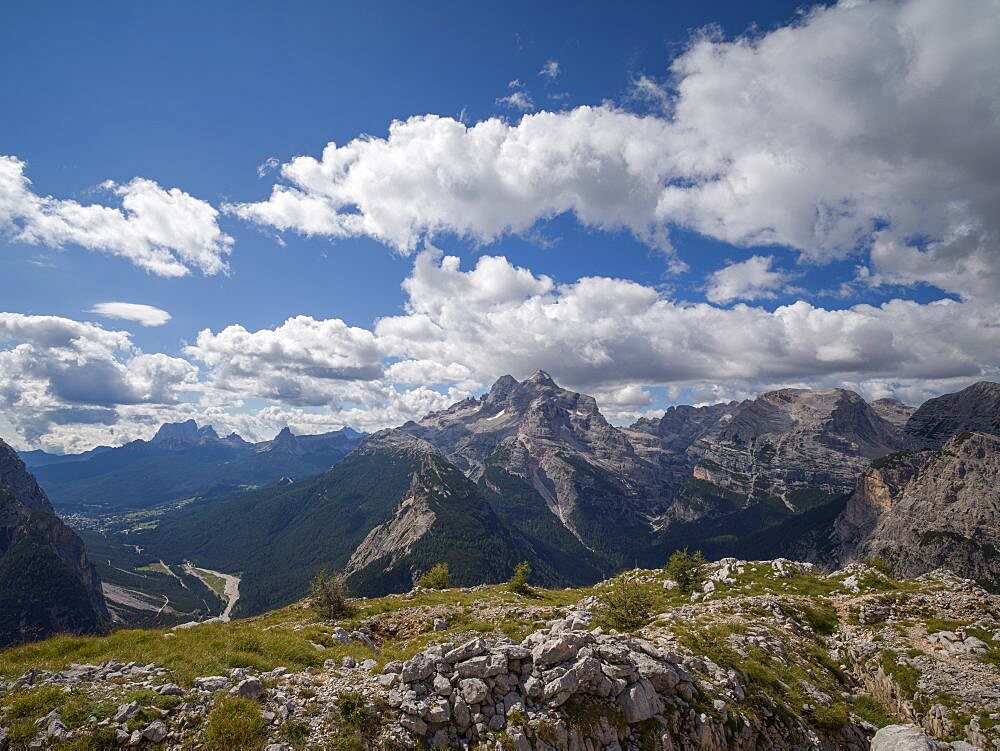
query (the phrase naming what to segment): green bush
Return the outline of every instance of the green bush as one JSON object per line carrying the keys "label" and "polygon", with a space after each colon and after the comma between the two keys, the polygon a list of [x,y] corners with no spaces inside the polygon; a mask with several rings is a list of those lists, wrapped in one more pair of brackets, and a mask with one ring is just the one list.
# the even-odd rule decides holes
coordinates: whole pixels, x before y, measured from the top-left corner
{"label": "green bush", "polygon": [[349,727],[356,729],[362,728],[365,724],[367,712],[366,708],[367,704],[364,695],[359,692],[345,692],[338,695],[336,700],[336,704],[342,720]]}
{"label": "green bush", "polygon": [[531,593],[531,589],[528,583],[532,570],[528,562],[524,561],[517,565],[511,578],[508,583],[508,589],[515,594],[523,595],[527,595]]}
{"label": "green bush", "polygon": [[425,589],[429,589],[438,590],[447,589],[449,585],[449,568],[447,563],[440,562],[432,566],[430,570],[423,574],[418,581],[418,586]]}
{"label": "green bush", "polygon": [[653,606],[653,601],[651,595],[637,583],[625,577],[616,580],[609,590],[601,598],[606,607],[602,620],[610,627],[622,631],[629,631],[637,629],[649,622]]}
{"label": "green bush", "polygon": [[320,614],[323,619],[331,620],[351,615],[351,608],[347,600],[347,589],[342,575],[336,572],[329,573],[324,569],[320,569],[312,580],[310,587],[313,608]]}
{"label": "green bush", "polygon": [[675,551],[671,556],[666,567],[666,574],[677,583],[679,590],[683,593],[688,594],[701,585],[704,579],[703,569],[706,561],[701,551],[696,551],[692,554],[688,554],[688,548]]}
{"label": "green bush", "polygon": [[223,700],[217,704],[210,713],[206,724],[204,749],[208,751],[259,751],[267,737],[267,727],[261,716],[260,705],[256,702],[243,698],[232,698]]}

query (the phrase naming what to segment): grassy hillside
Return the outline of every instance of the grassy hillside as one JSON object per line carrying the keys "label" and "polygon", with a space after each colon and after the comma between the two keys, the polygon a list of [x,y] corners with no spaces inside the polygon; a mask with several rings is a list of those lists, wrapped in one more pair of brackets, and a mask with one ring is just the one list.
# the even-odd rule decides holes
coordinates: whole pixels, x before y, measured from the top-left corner
{"label": "grassy hillside", "polygon": [[[58,637],[0,652],[0,727],[7,727],[12,749],[26,748],[40,732],[34,721],[56,710],[67,732],[50,747],[69,750],[113,748],[107,731],[143,732],[160,721],[171,734],[168,746],[261,750],[268,742],[286,742],[294,749],[394,748],[426,742],[418,725],[412,732],[389,688],[406,661],[442,643],[445,650],[479,636],[503,650],[529,636],[528,647],[559,637],[563,617],[587,618],[605,652],[620,661],[640,647],[648,656],[628,657],[647,670],[649,655],[667,656],[682,685],[657,681],[656,691],[673,701],[662,710],[665,725],[627,719],[636,708],[580,692],[561,704],[540,698],[508,716],[498,732],[483,730],[488,741],[504,744],[522,734],[560,748],[574,732],[584,738],[608,732],[652,750],[666,747],[662,733],[671,734],[672,747],[700,748],[707,738],[725,739],[735,732],[782,750],[799,747],[806,737],[830,750],[865,741],[877,727],[907,717],[936,717],[939,738],[993,742],[1000,729],[990,718],[1000,710],[990,692],[1000,678],[1000,643],[987,625],[1000,616],[1000,601],[965,582],[943,575],[901,582],[865,566],[827,576],[788,561],[747,563],[731,560],[702,567],[695,596],[679,590],[666,570],[634,570],[593,587],[512,593],[502,584],[354,600],[352,615],[334,622],[324,620],[303,603],[239,621],[178,630],[121,631],[106,637]],[[646,614],[618,637],[614,629],[623,588],[645,604]],[[933,640],[943,631],[975,637],[978,651],[943,655]],[[225,698],[228,687],[259,675],[261,696],[247,700]],[[223,676],[223,690],[195,688],[199,676]],[[137,701],[136,715],[126,721],[109,721],[127,701]],[[123,677],[93,677],[107,660]],[[16,687],[5,683],[31,672],[30,683]],[[83,680],[53,674],[79,664],[69,676],[87,673]],[[168,683],[178,685],[177,696],[157,690]],[[357,636],[345,637],[361,630],[374,649]]]}

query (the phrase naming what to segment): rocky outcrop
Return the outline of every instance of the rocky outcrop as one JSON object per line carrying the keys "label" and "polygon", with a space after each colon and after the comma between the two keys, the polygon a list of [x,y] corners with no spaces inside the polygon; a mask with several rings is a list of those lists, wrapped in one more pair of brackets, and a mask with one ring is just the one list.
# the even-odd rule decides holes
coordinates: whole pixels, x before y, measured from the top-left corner
{"label": "rocky outcrop", "polygon": [[99,632],[109,619],[97,572],[87,558],[82,540],[56,516],[48,499],[12,448],[0,440],[0,646],[40,638],[56,632]]}
{"label": "rocky outcrop", "polygon": [[221,441],[215,430],[210,426],[199,427],[195,421],[191,419],[180,423],[163,423],[149,443],[159,448],[177,450]]}
{"label": "rocky outcrop", "polygon": [[[977,433],[961,433],[935,452],[926,452],[901,460],[900,480],[910,473],[909,479],[897,488],[886,486],[882,495],[885,507],[870,532],[857,546],[857,556],[884,557],[900,575],[918,575],[942,566],[994,588],[1000,587],[1000,436]],[[856,495],[869,498],[867,490],[863,486]]]}
{"label": "rocky outcrop", "polygon": [[931,399],[920,406],[906,422],[906,432],[915,448],[936,449],[961,432],[982,432],[996,435],[1000,433],[1000,384],[984,381],[972,385],[958,392]]}
{"label": "rocky outcrop", "polygon": [[705,700],[696,678],[684,664],[692,660],[667,651],[642,638],[589,630],[594,616],[581,610],[556,621],[547,631],[536,631],[519,644],[507,639],[476,638],[462,644],[438,644],[406,661],[386,664],[378,681],[389,690],[387,704],[399,711],[398,728],[435,748],[470,747],[500,737],[519,749],[622,749],[640,745],[670,751],[774,748],[863,749],[867,745],[860,729],[849,725],[826,734],[805,726],[780,726],[765,719],[740,717],[748,724],[728,722],[725,702],[715,698],[710,715],[696,709]]}
{"label": "rocky outcrop", "polygon": [[900,428],[885,419],[856,393],[841,389],[823,391],[784,389],[767,393],[739,405],[730,418],[699,439],[690,450],[698,456],[694,477],[751,499],[769,496],[779,498],[794,510],[809,504],[807,497],[817,493],[832,495],[850,492],[860,474],[871,460],[902,448],[904,444]]}
{"label": "rocky outcrop", "polygon": [[869,403],[870,407],[883,419],[900,429],[905,429],[905,425],[914,412],[916,408],[906,404],[896,399],[888,398],[881,398],[873,401]]}
{"label": "rocky outcrop", "polygon": [[927,456],[920,452],[898,452],[874,461],[863,473],[854,491],[849,498],[844,510],[836,520],[834,532],[841,557],[850,558],[859,545],[869,537],[880,519],[891,511],[907,483],[918,473]]}
{"label": "rocky outcrop", "polygon": [[[243,659],[238,648],[215,641],[221,632],[171,631],[156,635],[160,664],[122,661],[108,654],[123,644],[115,638],[86,645],[99,664],[78,664],[49,654],[45,670],[30,664],[31,649],[11,652],[0,667],[0,739],[9,729],[16,747],[164,748],[170,751],[217,746],[217,716],[232,712],[248,730],[247,747],[286,751],[296,748],[443,748],[534,751],[638,750],[866,751],[870,747],[965,751],[1000,747],[1000,670],[992,657],[1000,641],[1000,598],[942,570],[910,581],[893,581],[865,564],[824,575],[807,562],[726,560],[704,565],[702,586],[689,596],[662,570],[635,570],[587,590],[538,591],[526,598],[492,586],[433,593],[417,590],[357,605],[350,631],[296,606],[255,621],[217,626],[232,641],[254,645],[253,667],[221,668],[228,660]],[[644,624],[631,634],[606,629],[614,593],[625,580],[656,602]],[[222,655],[187,654],[200,635],[221,646]],[[893,724],[878,734],[868,718]]]}
{"label": "rocky outcrop", "polygon": [[381,560],[390,568],[411,551],[414,544],[429,531],[436,518],[428,499],[428,492],[433,486],[432,473],[437,475],[435,461],[428,455],[418,472],[414,474],[409,491],[399,504],[391,519],[373,528],[351,556],[345,571],[349,575]]}
{"label": "rocky outcrop", "polygon": [[412,476],[408,490],[387,519],[373,528],[351,555],[346,568],[349,584],[361,593],[408,590],[419,577],[436,563],[443,562],[451,566],[453,583],[468,584],[506,580],[518,562],[531,556],[531,552],[516,539],[485,500],[476,485],[445,459],[435,453],[426,453]]}

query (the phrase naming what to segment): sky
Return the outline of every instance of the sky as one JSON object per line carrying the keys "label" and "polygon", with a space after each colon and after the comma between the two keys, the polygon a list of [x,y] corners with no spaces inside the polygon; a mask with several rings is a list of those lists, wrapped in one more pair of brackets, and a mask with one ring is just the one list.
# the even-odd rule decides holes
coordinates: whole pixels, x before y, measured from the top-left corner
{"label": "sky", "polygon": [[19,448],[74,451],[151,436],[161,423],[189,418],[260,441],[288,425],[297,433],[390,427],[483,391],[504,372],[522,378],[541,367],[563,385],[595,395],[606,417],[621,425],[676,404],[741,399],[778,386],[852,388],[867,398],[896,397],[911,404],[1000,374],[1000,6],[997,0],[799,3],[317,3],[15,3],[0,8],[0,437]]}

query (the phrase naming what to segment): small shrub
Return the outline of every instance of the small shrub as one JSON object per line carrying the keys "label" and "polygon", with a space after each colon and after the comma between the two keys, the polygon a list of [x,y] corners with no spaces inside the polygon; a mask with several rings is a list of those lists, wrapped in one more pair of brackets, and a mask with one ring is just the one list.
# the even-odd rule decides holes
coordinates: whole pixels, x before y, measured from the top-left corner
{"label": "small shrub", "polygon": [[354,691],[350,691],[339,694],[336,700],[336,705],[344,726],[363,735],[371,731],[377,723],[377,718],[368,703],[364,694]]}
{"label": "small shrub", "polygon": [[517,727],[522,728],[527,726],[528,722],[528,718],[524,711],[518,710],[512,710],[507,717],[507,721],[508,727]]}
{"label": "small shrub", "polygon": [[528,582],[532,572],[530,564],[526,561],[520,563],[516,566],[512,576],[508,583],[508,589],[515,594],[523,595],[527,595],[531,594],[531,589]]}
{"label": "small shrub", "polygon": [[343,576],[339,572],[327,573],[326,569],[321,569],[314,577],[310,586],[312,601],[312,607],[326,620],[333,620],[351,615],[351,609],[347,599],[347,591]]}
{"label": "small shrub", "polygon": [[839,619],[836,609],[830,604],[823,602],[819,602],[813,605],[800,605],[799,609],[803,620],[818,634],[825,635],[831,635],[835,633],[839,625]]}
{"label": "small shrub", "polygon": [[423,574],[418,581],[418,586],[427,589],[440,590],[447,589],[449,585],[449,568],[447,563],[440,562],[432,566],[430,570]]}
{"label": "small shrub", "polygon": [[291,745],[297,751],[304,749],[310,734],[311,730],[309,723],[302,720],[294,719],[290,719],[281,725],[281,733],[282,739]]}
{"label": "small shrub", "polygon": [[630,631],[639,628],[649,622],[653,606],[652,596],[638,584],[624,576],[616,580],[609,591],[601,597],[606,607],[603,618],[607,625],[620,631]]}
{"label": "small shrub", "polygon": [[267,727],[261,716],[259,703],[243,698],[233,698],[220,701],[210,713],[206,724],[204,748],[210,751],[259,751],[267,737]]}
{"label": "small shrub", "polygon": [[688,554],[688,548],[673,552],[667,564],[666,569],[666,574],[677,583],[679,591],[688,595],[704,581],[703,568],[706,561],[701,551],[696,551],[692,554]]}

